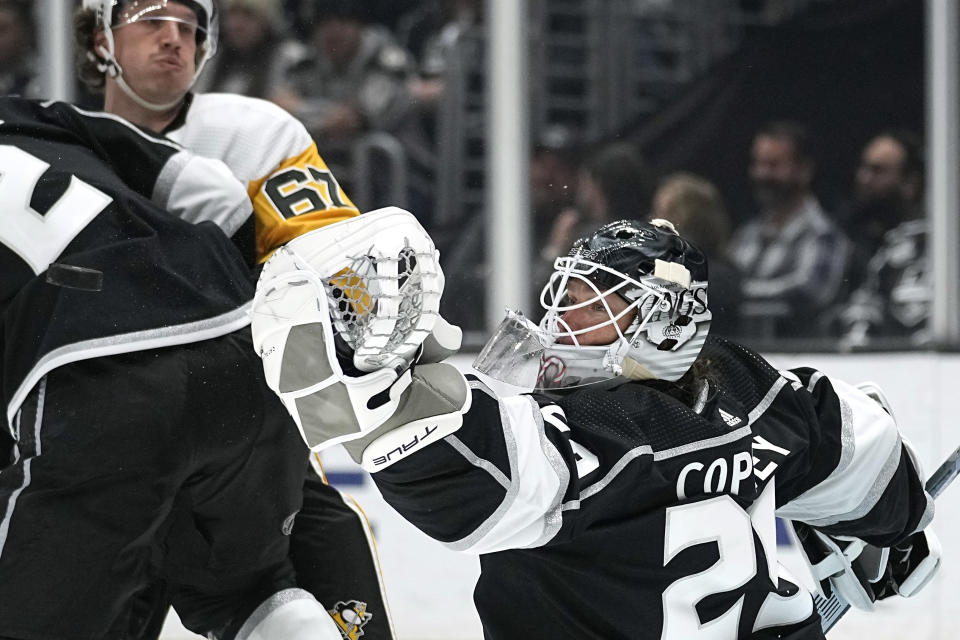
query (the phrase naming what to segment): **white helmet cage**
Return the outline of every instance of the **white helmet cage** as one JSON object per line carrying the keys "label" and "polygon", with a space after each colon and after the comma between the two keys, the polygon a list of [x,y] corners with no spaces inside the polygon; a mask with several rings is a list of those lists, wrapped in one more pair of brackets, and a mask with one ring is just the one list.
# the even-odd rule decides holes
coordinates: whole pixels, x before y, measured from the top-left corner
{"label": "white helmet cage", "polygon": [[[542,291],[540,301],[545,313],[539,325],[539,332],[545,345],[537,387],[546,388],[573,386],[621,375],[637,379],[656,378],[675,381],[684,375],[698,355],[708,333],[711,315],[707,305],[707,283],[706,260],[702,253],[678,235],[672,225],[664,221],[649,223],[625,220],[609,223],[593,234],[577,241],[568,256],[555,259],[555,273]],[[606,319],[591,326],[573,329],[563,320],[566,312],[600,303],[606,311]],[[606,326],[614,326],[617,337],[611,344],[595,346],[579,344],[582,335]],[[593,295],[571,304],[566,294],[571,279],[583,283]],[[620,296],[628,305],[618,313],[613,313],[608,297],[612,294]],[[621,331],[619,320],[632,315],[631,323]],[[557,344],[560,338],[567,338],[573,344]]]}
{"label": "white helmet cage", "polygon": [[[83,0],[83,8],[95,11],[98,25],[103,29],[106,40],[106,47],[99,47],[96,52],[88,52],[87,55],[98,64],[99,70],[116,79],[122,90],[136,102],[147,109],[158,111],[170,109],[175,106],[182,100],[182,96],[168,103],[153,103],[136,94],[123,79],[123,71],[116,58],[113,30],[139,20],[162,20],[179,21],[171,16],[150,16],[155,12],[166,7],[169,2],[175,2],[191,8],[197,16],[197,45],[198,55],[193,79],[194,83],[204,67],[217,51],[219,35],[219,16],[214,0]],[[122,24],[114,24],[119,18],[123,8],[134,4],[138,5],[135,12]]]}

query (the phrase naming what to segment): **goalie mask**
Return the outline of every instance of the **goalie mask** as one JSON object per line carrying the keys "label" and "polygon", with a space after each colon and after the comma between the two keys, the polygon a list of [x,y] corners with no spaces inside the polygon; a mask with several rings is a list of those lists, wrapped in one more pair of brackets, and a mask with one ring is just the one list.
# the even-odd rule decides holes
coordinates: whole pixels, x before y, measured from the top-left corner
{"label": "goalie mask", "polygon": [[626,220],[608,223],[594,233],[575,242],[569,255],[555,259],[555,271],[539,297],[545,313],[538,327],[512,311],[473,364],[480,371],[505,382],[529,388],[552,389],[588,384],[621,375],[634,379],[658,379],[676,381],[686,373],[698,355],[708,333],[711,315],[707,305],[707,261],[700,251],[677,234],[671,223],[664,221],[643,222]]}
{"label": "goalie mask", "polygon": [[[147,100],[135,92],[124,79],[122,69],[116,57],[113,31],[136,22],[153,21],[166,21],[180,23],[186,29],[193,29],[196,38],[197,52],[193,81],[195,82],[208,60],[216,54],[218,41],[219,19],[214,0],[83,0],[83,8],[95,11],[98,25],[104,32],[107,45],[98,47],[96,51],[86,54],[96,62],[100,71],[114,78],[122,90],[139,105],[152,111],[163,111],[173,108],[182,100],[182,96],[168,103],[157,103]],[[180,4],[192,10],[196,20],[179,18],[169,13],[168,8],[169,4]]]}

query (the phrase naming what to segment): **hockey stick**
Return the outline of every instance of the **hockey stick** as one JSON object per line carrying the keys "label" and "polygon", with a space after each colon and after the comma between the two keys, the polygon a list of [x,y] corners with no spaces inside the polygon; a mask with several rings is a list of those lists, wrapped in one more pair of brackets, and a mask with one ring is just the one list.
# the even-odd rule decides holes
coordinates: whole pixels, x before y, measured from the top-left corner
{"label": "hockey stick", "polygon": [[[937,469],[928,479],[925,485],[925,489],[933,498],[937,498],[953,481],[960,473],[960,447],[958,447]],[[830,630],[843,616],[852,607],[834,588],[831,595],[828,599],[814,593],[815,605],[821,617],[822,623],[822,629],[824,633]]]}

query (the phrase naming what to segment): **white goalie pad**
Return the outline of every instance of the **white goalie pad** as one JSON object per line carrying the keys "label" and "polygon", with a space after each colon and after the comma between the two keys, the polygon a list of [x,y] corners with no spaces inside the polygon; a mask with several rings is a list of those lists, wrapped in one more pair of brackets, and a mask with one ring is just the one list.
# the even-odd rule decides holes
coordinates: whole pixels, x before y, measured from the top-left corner
{"label": "white goalie pad", "polygon": [[[297,424],[308,447],[318,451],[338,443],[361,437],[389,419],[410,379],[401,376],[434,326],[443,282],[432,241],[412,215],[398,208],[375,211],[307,234],[280,248],[265,266],[259,282],[252,312],[253,345],[262,359],[267,383],[279,396]],[[336,336],[340,336],[347,345],[338,360]]]}

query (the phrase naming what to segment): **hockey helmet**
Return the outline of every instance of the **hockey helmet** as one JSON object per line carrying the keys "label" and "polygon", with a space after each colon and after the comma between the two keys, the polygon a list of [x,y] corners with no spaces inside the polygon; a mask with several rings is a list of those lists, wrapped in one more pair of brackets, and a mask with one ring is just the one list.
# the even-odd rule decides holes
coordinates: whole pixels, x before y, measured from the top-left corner
{"label": "hockey helmet", "polygon": [[116,58],[113,30],[134,22],[150,20],[162,20],[182,22],[180,19],[164,14],[163,10],[172,2],[184,5],[193,10],[197,18],[195,26],[198,55],[193,79],[194,83],[205,65],[216,53],[219,35],[219,18],[215,0],[83,0],[83,8],[95,11],[98,25],[103,29],[107,46],[98,48],[95,56],[93,52],[88,53],[98,64],[98,69],[116,79],[121,89],[137,103],[150,110],[161,111],[175,107],[183,97],[164,104],[151,102],[138,95],[123,78],[123,71]]}
{"label": "hockey helmet", "polygon": [[[515,377],[530,370],[530,360],[538,358],[536,388],[546,389],[582,385],[621,375],[634,379],[678,380],[692,366],[708,334],[711,316],[707,303],[707,262],[701,251],[677,234],[672,224],[661,220],[646,222],[623,220],[606,224],[593,233],[576,241],[568,256],[556,258],[554,272],[539,298],[545,314],[537,327],[516,314],[510,314],[478,358],[478,370],[511,383],[529,386]],[[587,307],[606,310],[602,318],[589,326],[571,326],[566,319],[569,312]],[[611,326],[616,337],[607,345],[581,344],[586,334]],[[492,344],[499,339],[522,346],[511,351],[522,355],[526,362],[494,364],[494,360],[504,360],[504,345]],[[567,295],[572,282],[580,282],[579,295],[573,300]],[[617,294],[626,304],[613,311],[610,294]],[[508,372],[512,380],[496,374]]]}

